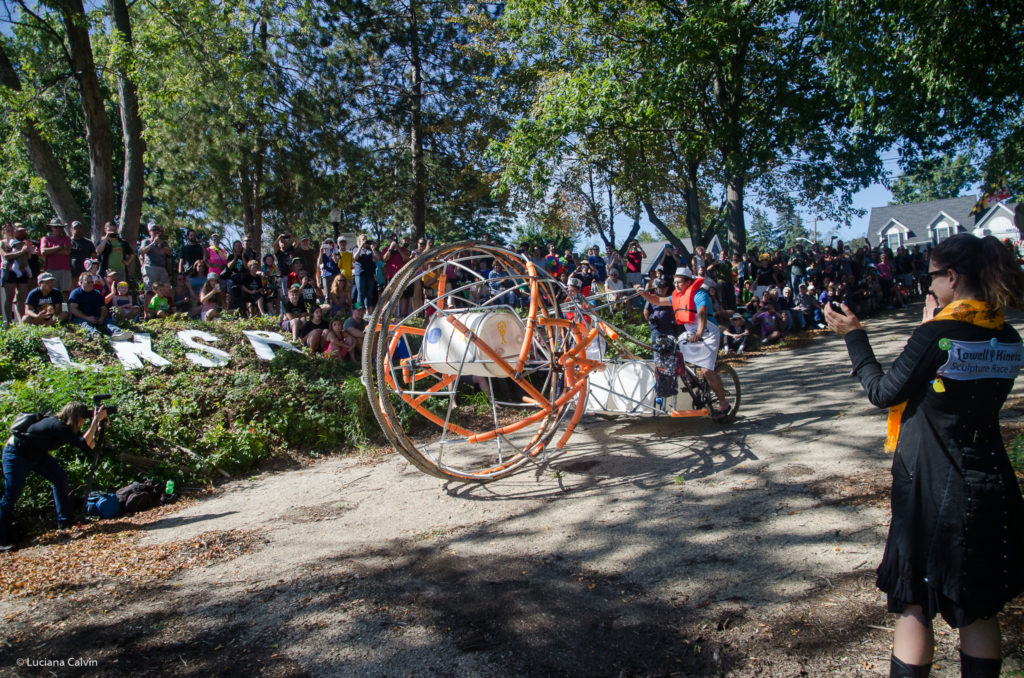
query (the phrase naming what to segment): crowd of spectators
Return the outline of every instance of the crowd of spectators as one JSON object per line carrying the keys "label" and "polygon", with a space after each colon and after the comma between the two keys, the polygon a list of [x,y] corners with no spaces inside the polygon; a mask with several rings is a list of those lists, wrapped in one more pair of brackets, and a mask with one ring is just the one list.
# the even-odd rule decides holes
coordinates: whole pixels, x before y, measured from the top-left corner
{"label": "crowd of spectators", "polygon": [[[389,235],[382,243],[360,234],[350,248],[346,238],[326,238],[315,247],[310,238],[281,233],[264,255],[245,238],[228,243],[187,229],[173,248],[160,224],[149,223],[139,243],[127,243],[113,222],[105,225],[103,238],[94,243],[81,222],[73,222],[69,233],[55,220],[36,242],[20,224],[4,224],[0,245],[4,297],[3,320],[41,325],[70,322],[116,339],[130,336],[118,328],[117,322],[183,316],[209,321],[227,317],[275,316],[295,341],[338,358],[354,358],[361,345],[366,311],[375,308],[380,292],[408,261],[434,245],[430,240]],[[651,265],[635,240],[622,250],[593,246],[580,254],[548,244],[515,248],[538,268],[567,284],[570,276],[581,284],[582,296],[609,304],[613,310],[645,317],[654,332],[675,332],[671,313],[646,309],[631,288],[638,284],[653,292],[670,290],[676,270],[690,268],[711,296],[715,321],[722,329],[723,351],[741,353],[761,343],[775,343],[789,333],[824,327],[823,306],[831,301],[843,301],[860,317],[903,305],[926,289],[927,248],[879,248],[798,244],[783,250],[716,255],[699,246],[690,256],[667,244]],[[408,288],[397,310],[404,317],[435,293],[442,274],[468,304],[493,296],[509,306],[526,306],[525,291],[494,260],[479,258],[475,272],[459,266],[425,273]]]}

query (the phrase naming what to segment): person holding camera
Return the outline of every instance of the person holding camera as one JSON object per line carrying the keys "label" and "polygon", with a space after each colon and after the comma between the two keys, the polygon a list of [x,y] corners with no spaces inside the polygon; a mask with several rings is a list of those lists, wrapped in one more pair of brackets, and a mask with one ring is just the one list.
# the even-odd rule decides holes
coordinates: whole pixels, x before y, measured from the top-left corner
{"label": "person holding camera", "polygon": [[[93,450],[97,441],[97,433],[102,422],[107,419],[107,410],[102,406],[94,407],[90,421],[90,408],[82,402],[71,402],[64,406],[57,415],[44,417],[20,433],[12,432],[2,451],[2,465],[4,480],[3,494],[0,498],[0,551],[10,551],[13,547],[10,536],[14,507],[23,492],[29,472],[35,472],[50,482],[53,488],[58,528],[63,529],[73,525],[73,508],[68,493],[68,479],[63,467],[48,453],[65,445],[73,445],[83,450]],[[85,434],[80,433],[88,422]]]}
{"label": "person holding camera", "polygon": [[164,283],[170,284],[167,264],[172,252],[164,236],[163,229],[151,221],[148,225],[149,237],[142,240],[139,250],[143,260],[143,277],[147,292],[154,291],[159,284]]}
{"label": "person holding camera", "polygon": [[848,304],[824,306],[828,326],[844,338],[853,369],[872,405],[889,408],[886,450],[895,452],[892,465],[891,522],[875,585],[886,594],[888,611],[897,615],[889,676],[928,676],[934,654],[933,619],[938,613],[959,633],[962,677],[995,678],[1000,675],[1001,641],[998,612],[1024,589],[1024,502],[1000,432],[999,413],[1013,385],[1024,356],[1020,335],[1006,319],[1003,308],[1024,306],[1024,273],[995,237],[961,233],[942,241],[931,253],[928,270],[929,292],[922,321],[888,371],[884,371],[873,353],[866,332]]}

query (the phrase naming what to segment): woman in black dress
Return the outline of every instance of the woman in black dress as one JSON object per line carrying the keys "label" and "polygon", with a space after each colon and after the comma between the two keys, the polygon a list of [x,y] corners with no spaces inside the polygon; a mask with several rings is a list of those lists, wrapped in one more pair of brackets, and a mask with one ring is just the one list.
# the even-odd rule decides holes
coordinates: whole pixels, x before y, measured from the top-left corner
{"label": "woman in black dress", "polygon": [[932,619],[938,614],[959,631],[962,676],[998,676],[1001,663],[998,611],[1024,588],[1024,502],[1000,435],[998,414],[1023,361],[1020,335],[1004,319],[1003,308],[1024,306],[1024,274],[996,239],[960,233],[942,242],[932,251],[928,271],[930,288],[924,319],[888,372],[884,372],[874,356],[863,327],[845,304],[843,315],[826,306],[828,326],[845,338],[853,369],[873,405],[890,408],[887,449],[894,448],[891,525],[876,584],[887,594],[888,610],[897,614],[890,676],[928,676],[933,656]]}

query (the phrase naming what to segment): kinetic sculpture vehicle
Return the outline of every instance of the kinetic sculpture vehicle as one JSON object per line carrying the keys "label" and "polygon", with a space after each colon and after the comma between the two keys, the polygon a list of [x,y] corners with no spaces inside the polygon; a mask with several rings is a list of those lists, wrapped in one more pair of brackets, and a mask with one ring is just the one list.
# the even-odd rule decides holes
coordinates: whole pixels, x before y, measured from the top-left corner
{"label": "kinetic sculpture vehicle", "polygon": [[[556,451],[564,447],[584,414],[632,416],[663,415],[676,417],[711,416],[719,401],[697,370],[683,362],[674,345],[653,347],[599,318],[599,313],[615,303],[606,296],[572,297],[565,285],[537,268],[531,259],[491,244],[469,241],[434,248],[410,260],[385,289],[363,337],[362,378],[372,409],[389,442],[417,468],[433,476],[464,481],[488,482],[508,475],[528,462],[542,458],[552,441]],[[730,410],[712,418],[721,425],[733,421],[740,404],[740,385],[734,369],[722,363],[715,370],[722,377]],[[691,409],[677,410],[678,384],[692,401]],[[403,424],[414,411],[424,422],[411,432]],[[631,347],[654,351],[655,360],[639,358]],[[397,315],[403,298],[413,308],[404,318]],[[604,358],[610,342],[618,354],[614,360]],[[500,272],[487,277],[481,272],[493,268]],[[528,300],[518,309],[515,300]]]}

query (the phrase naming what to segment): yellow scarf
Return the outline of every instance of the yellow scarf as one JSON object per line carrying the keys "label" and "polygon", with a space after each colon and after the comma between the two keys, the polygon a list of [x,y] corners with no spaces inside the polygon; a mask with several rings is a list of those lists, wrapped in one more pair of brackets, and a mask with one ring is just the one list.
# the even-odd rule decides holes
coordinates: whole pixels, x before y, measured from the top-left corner
{"label": "yellow scarf", "polygon": [[[956,320],[987,329],[1000,329],[1005,325],[1005,319],[1002,309],[984,301],[964,299],[950,303],[927,322],[937,320]],[[887,423],[887,434],[884,451],[891,453],[895,451],[900,431],[903,413],[908,402],[904,402],[889,408]],[[937,377],[934,388],[938,391],[942,388],[941,381]]]}

